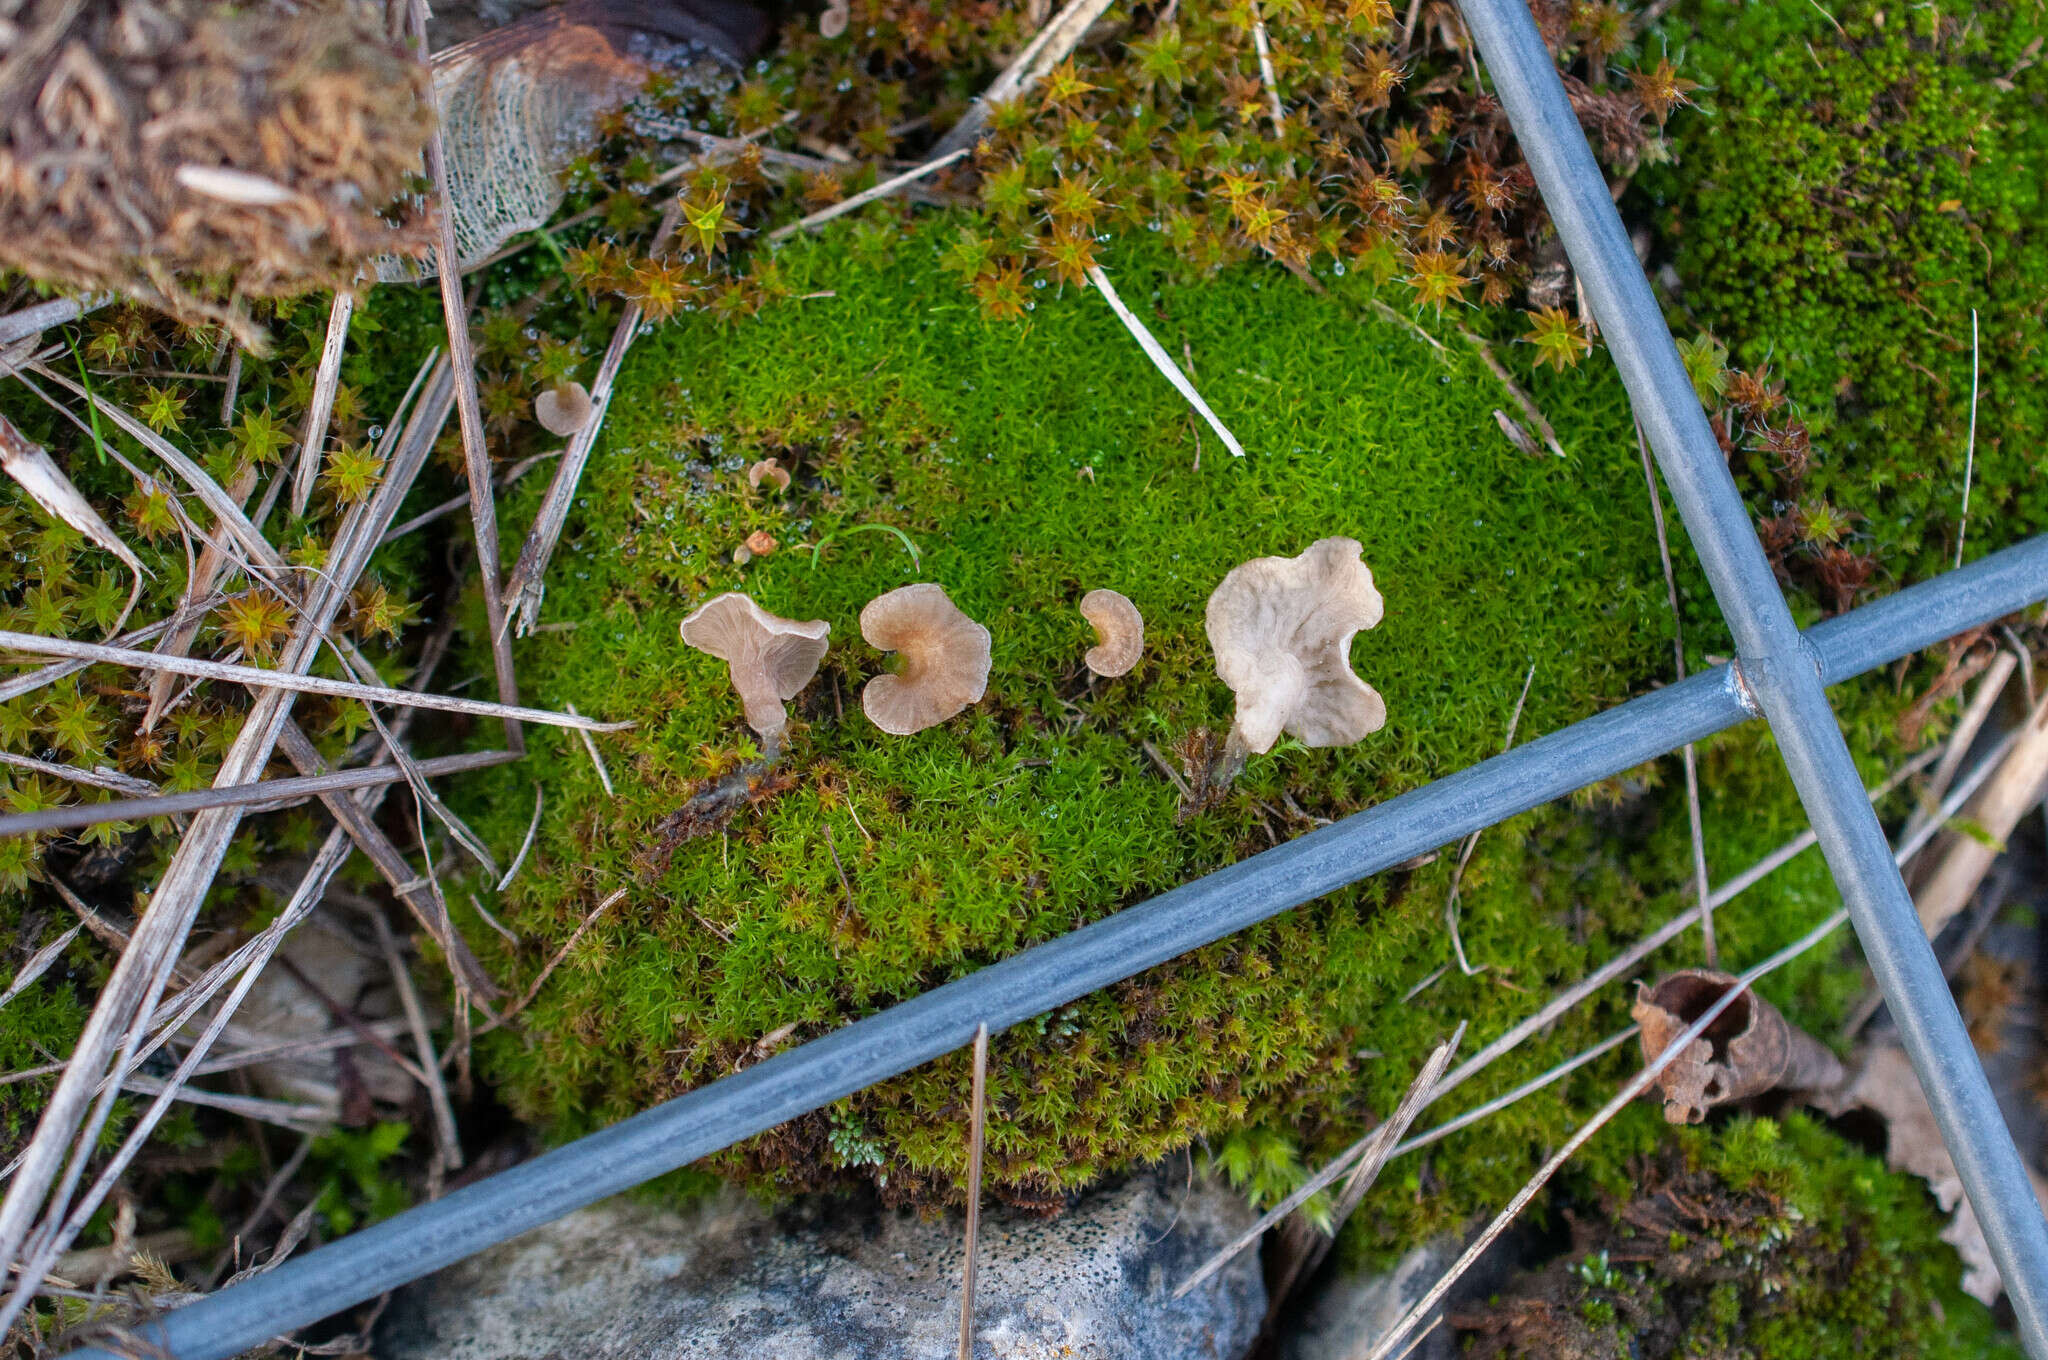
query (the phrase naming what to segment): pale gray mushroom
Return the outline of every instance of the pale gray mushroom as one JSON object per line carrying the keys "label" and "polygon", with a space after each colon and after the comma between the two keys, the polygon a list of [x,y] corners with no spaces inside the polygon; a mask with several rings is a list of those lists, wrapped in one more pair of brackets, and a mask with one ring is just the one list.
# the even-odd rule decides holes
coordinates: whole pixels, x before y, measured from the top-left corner
{"label": "pale gray mushroom", "polygon": [[1207,601],[1206,624],[1219,675],[1237,696],[1235,719],[1225,750],[1226,777],[1247,753],[1268,752],[1284,730],[1312,748],[1348,745],[1381,728],[1387,715],[1382,697],[1349,668],[1349,647],[1357,631],[1375,626],[1383,615],[1383,601],[1355,539],[1335,537],[1316,541],[1296,558],[1264,557],[1245,562],[1228,573]]}
{"label": "pale gray mushroom", "polygon": [[826,10],[819,16],[818,29],[821,36],[827,39],[836,39],[846,31],[850,21],[850,0],[829,0]]}
{"label": "pale gray mushroom", "polygon": [[989,631],[958,609],[938,584],[920,583],[895,589],[869,602],[860,615],[861,634],[875,648],[899,653],[904,660],[900,672],[875,675],[862,689],[862,708],[877,727],[894,735],[908,735],[946,721],[983,697],[990,668],[991,642]]}
{"label": "pale gray mushroom", "polygon": [[815,675],[828,649],[829,623],[823,620],[793,621],[768,613],[743,593],[731,592],[712,598],[680,623],[684,643],[727,662],[732,684],[742,699],[747,724],[762,738],[765,750],[771,755],[779,745],[788,720],[783,701],[793,698]]}
{"label": "pale gray mushroom", "polygon": [[543,390],[534,401],[534,414],[539,423],[551,433],[564,438],[577,434],[589,424],[594,415],[594,403],[587,390],[578,382],[562,382]]}
{"label": "pale gray mushroom", "polygon": [[1097,632],[1099,642],[1085,653],[1084,660],[1089,671],[1104,678],[1115,678],[1126,674],[1135,667],[1142,654],[1144,635],[1144,621],[1137,607],[1121,593],[1107,589],[1095,589],[1082,596],[1079,610]]}

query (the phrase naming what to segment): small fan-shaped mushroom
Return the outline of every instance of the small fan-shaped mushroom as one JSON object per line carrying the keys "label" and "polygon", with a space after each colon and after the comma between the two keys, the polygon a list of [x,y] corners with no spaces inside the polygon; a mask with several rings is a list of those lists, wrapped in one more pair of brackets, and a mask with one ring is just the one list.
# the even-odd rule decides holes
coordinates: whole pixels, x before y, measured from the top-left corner
{"label": "small fan-shaped mushroom", "polygon": [[566,438],[575,435],[588,425],[594,414],[594,404],[587,390],[578,382],[562,382],[543,390],[534,402],[535,417],[542,426],[555,435]]}
{"label": "small fan-shaped mushroom", "polygon": [[990,668],[991,644],[989,631],[959,610],[938,584],[920,583],[895,589],[869,602],[860,615],[861,634],[874,648],[901,653],[904,664],[901,672],[876,675],[862,690],[862,709],[879,728],[894,735],[908,735],[946,721],[983,697]]}
{"label": "small fan-shaped mushroom", "polygon": [[828,648],[829,623],[822,620],[796,622],[768,613],[743,593],[731,592],[713,598],[682,621],[680,631],[684,643],[727,662],[732,683],[742,699],[746,721],[771,749],[778,744],[788,718],[782,702],[795,696],[814,677]]}
{"label": "small fan-shaped mushroom", "polygon": [[791,474],[779,464],[779,460],[769,456],[754,463],[748,469],[747,477],[750,487],[758,489],[764,480],[773,481],[779,491],[786,491],[791,483]]}
{"label": "small fan-shaped mushroom", "polygon": [[1096,630],[1100,642],[1085,653],[1084,661],[1090,671],[1105,678],[1115,678],[1128,673],[1137,663],[1142,653],[1144,634],[1144,619],[1134,604],[1118,591],[1097,588],[1087,593],[1080,602],[1080,612]]}
{"label": "small fan-shaped mushroom", "polygon": [[850,0],[829,0],[827,8],[819,17],[818,28],[820,35],[828,40],[837,38],[845,32],[850,22]]}
{"label": "small fan-shaped mushroom", "polygon": [[1386,713],[1381,695],[1349,669],[1349,648],[1355,633],[1378,624],[1384,604],[1355,539],[1336,537],[1319,540],[1295,558],[1265,557],[1245,562],[1228,573],[1207,601],[1206,624],[1219,675],[1238,697],[1228,745],[1250,753],[1266,753],[1284,730],[1312,748],[1351,744],[1383,726]]}

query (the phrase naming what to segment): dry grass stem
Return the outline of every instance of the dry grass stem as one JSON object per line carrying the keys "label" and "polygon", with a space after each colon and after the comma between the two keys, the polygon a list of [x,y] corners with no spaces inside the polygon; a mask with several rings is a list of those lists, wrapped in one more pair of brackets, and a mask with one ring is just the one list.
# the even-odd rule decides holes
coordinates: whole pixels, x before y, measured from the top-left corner
{"label": "dry grass stem", "polygon": [[1974,448],[1979,394],[1980,356],[1978,310],[1973,307],[1971,312],[1972,324],[1972,358],[1970,408],[1966,448],[1966,461],[1954,564],[1957,569],[1962,565],[1974,464]]}
{"label": "dry grass stem", "polygon": [[[197,562],[190,574],[180,613],[186,617],[160,639],[155,650],[161,654],[187,656],[206,616],[197,606],[200,601],[212,596],[229,563],[229,556],[220,544],[209,540],[204,545]],[[150,677],[148,706],[138,728],[143,734],[152,731],[169,706],[176,678],[172,672],[160,671]],[[245,505],[256,484],[258,470],[252,463],[232,479],[226,489],[237,505]]]}
{"label": "dry grass stem", "polygon": [[1460,336],[1477,354],[1554,456],[1562,459],[1566,456],[1550,423],[1534,401],[1515,379],[1510,371],[1499,361],[1486,341],[1470,331],[1460,328]]}
{"label": "dry grass stem", "polygon": [[[2016,737],[1964,814],[1980,834],[1958,834],[1951,838],[1916,894],[1916,904],[1923,927],[1930,938],[1967,904],[2021,819],[2038,802],[2044,779],[2048,779],[2048,699],[2041,701],[2011,737]],[[1929,830],[1955,814],[1945,813]]]}
{"label": "dry grass stem", "polygon": [[1074,50],[1092,25],[1108,11],[1111,0],[1070,0],[978,97],[958,123],[934,146],[933,156],[973,147],[986,124],[990,107],[1016,99],[1038,83]]}
{"label": "dry grass stem", "polygon": [[134,583],[122,612],[108,632],[110,637],[122,629],[139,596],[146,573],[137,557],[103,519],[42,447],[27,439],[11,422],[0,416],[0,467],[37,505],[119,559],[130,571]]}
{"label": "dry grass stem", "polygon": [[1555,1174],[1594,1134],[1638,1097],[1756,981],[1821,942],[1848,920],[1847,912],[1839,910],[1806,935],[1747,971],[1727,990],[1584,1124],[1547,1160],[1432,1287],[1382,1336],[1365,1360],[1386,1360],[1412,1328],[1437,1307],[1456,1281],[1471,1267]]}
{"label": "dry grass stem", "polygon": [[[386,533],[382,543],[387,544],[403,537],[426,525],[464,508],[470,503],[470,494],[465,491],[394,527]],[[517,482],[533,469],[542,463],[561,456],[562,450],[549,450],[522,459],[495,479],[494,487],[502,491]]]}
{"label": "dry grass stem", "polygon": [[418,1078],[425,1088],[433,1115],[438,1148],[443,1168],[448,1171],[459,1170],[463,1164],[461,1142],[449,1096],[440,1074],[439,1060],[433,1045],[425,1014],[409,971],[391,929],[381,914],[371,913],[371,919],[413,1040],[421,1074]]}
{"label": "dry grass stem", "polygon": [[[606,796],[615,798],[616,794],[605,763],[589,731],[580,729],[579,734],[586,752],[594,767]],[[572,703],[566,706],[571,716],[580,716]]]}
{"label": "dry grass stem", "polygon": [[[371,1041],[351,1030],[331,1032],[314,1037],[258,1047],[238,1049],[221,1057],[209,1059],[194,1069],[195,1078],[277,1061],[363,1045]],[[378,1038],[388,1041],[409,1033],[407,1022],[402,1020],[367,1022],[365,1027]]]}
{"label": "dry grass stem", "polygon": [[83,925],[74,925],[56,940],[38,950],[24,965],[0,997],[0,1008],[4,1006],[44,973],[78,935]]}
{"label": "dry grass stem", "polygon": [[[1977,736],[1992,713],[2006,685],[2018,666],[2018,658],[2002,648],[1986,666],[1973,697],[1959,715],[1956,724],[1942,748],[1941,758],[1930,775],[1928,784],[1907,823],[1907,834],[1912,834],[1928,821],[1947,792]],[[2035,707],[2030,694],[2028,705],[2029,712]]]}
{"label": "dry grass stem", "polygon": [[143,780],[106,768],[90,771],[0,751],[0,763],[90,787],[141,797],[152,797],[159,793],[158,787]]}
{"label": "dry grass stem", "polygon": [[[1444,910],[1444,922],[1453,947],[1455,961],[1464,975],[1473,976],[1485,969],[1471,965],[1466,955],[1459,930],[1459,895],[1463,875],[1483,831],[1473,831],[1465,840],[1451,877]],[[1532,660],[1513,710],[1501,754],[1512,749],[1520,720],[1533,681],[1536,665]]]}
{"label": "dry grass stem", "polygon": [[320,462],[330,423],[347,333],[355,305],[354,295],[345,289],[334,294],[320,358],[316,369],[314,385],[301,433],[300,448],[292,484],[291,510],[296,517],[304,515],[318,477]]}
{"label": "dry grass stem", "polygon": [[[540,823],[544,804],[544,790],[540,781],[535,781],[535,807],[521,844],[510,866],[496,885],[496,891],[502,893],[508,889],[533,846]],[[516,944],[518,938],[492,921],[494,926]]]}
{"label": "dry grass stem", "polygon": [[800,232],[813,230],[823,224],[887,196],[954,163],[967,155],[971,148],[963,147],[942,154],[910,170],[882,181],[844,200],[771,232],[766,239],[771,243],[786,239]]}
{"label": "dry grass stem", "polygon": [[[1422,1109],[1426,1107],[1466,1028],[1462,1021],[1452,1036],[1433,1050],[1394,1112],[1375,1129],[1329,1162],[1250,1226],[1217,1251],[1176,1287],[1171,1297],[1178,1301],[1211,1277],[1322,1190],[1352,1170],[1340,1196],[1340,1204],[1348,1197],[1347,1216],[1377,1175],[1399,1139]],[[1285,1289],[1277,1289],[1276,1297],[1284,1295]]]}
{"label": "dry grass stem", "polygon": [[614,891],[589,912],[568,939],[549,960],[527,990],[514,1004],[477,1031],[481,1035],[506,1023],[533,1002],[548,979],[596,922],[602,914],[626,896],[628,889],[621,888]]}
{"label": "dry grass stem", "polygon": [[510,944],[517,948],[521,942],[520,937],[501,922],[485,908],[476,894],[472,892],[468,896],[472,907],[483,921]]}
{"label": "dry grass stem", "polygon": [[971,1100],[968,1142],[969,1154],[961,1313],[956,1360],[972,1360],[974,1333],[974,1301],[985,1133],[985,1092],[989,1031],[986,1021],[977,1026],[973,1046]]}
{"label": "dry grass stem", "polygon": [[[1682,759],[1686,785],[1696,900],[1707,905],[1701,916],[1703,955],[1708,968],[1717,967],[1718,954],[1711,907],[1711,896],[1698,784],[1696,751],[1693,742],[1684,745]],[[1635,428],[1672,619],[1675,675],[1682,682],[1687,676],[1679,601],[1661,498],[1651,457],[1641,426]]]}
{"label": "dry grass stem", "polygon": [[1278,91],[1277,78],[1272,61],[1269,36],[1263,21],[1255,9],[1252,30],[1256,54],[1263,84],[1268,101],[1268,112],[1276,140],[1284,136],[1285,113]]}
{"label": "dry grass stem", "polygon": [[[251,784],[58,807],[30,813],[0,815],[0,837],[54,830],[71,830],[104,823],[179,816],[210,808],[236,806],[252,811],[274,810],[318,795],[402,782],[406,773],[391,765],[333,771],[316,776],[255,781]],[[431,758],[417,763],[420,774],[431,777],[490,767],[518,758],[506,751],[486,751]],[[0,754],[0,762],[39,768],[45,763]],[[52,767],[42,772],[55,773],[69,767]],[[104,787],[115,787],[110,776]]]}
{"label": "dry grass stem", "polygon": [[1152,334],[1121,300],[1099,265],[1087,268],[1088,277],[1155,367],[1203,418],[1235,457],[1246,456],[1243,447],[1223,424]]}
{"label": "dry grass stem", "polygon": [[130,649],[0,630],[0,648],[29,654],[109,663],[143,669],[159,667],[184,675],[235,682],[273,692],[310,693],[356,699],[368,704],[381,703],[518,720],[593,731],[620,731],[634,726],[631,722],[609,723],[540,709],[367,685],[287,671],[211,662],[193,658],[168,658]]}
{"label": "dry grass stem", "polygon": [[1512,1105],[1552,1084],[1634,1038],[1640,1027],[1633,1024],[1556,1065],[1512,1090],[1398,1145],[1391,1155],[1397,1157],[1433,1144]]}

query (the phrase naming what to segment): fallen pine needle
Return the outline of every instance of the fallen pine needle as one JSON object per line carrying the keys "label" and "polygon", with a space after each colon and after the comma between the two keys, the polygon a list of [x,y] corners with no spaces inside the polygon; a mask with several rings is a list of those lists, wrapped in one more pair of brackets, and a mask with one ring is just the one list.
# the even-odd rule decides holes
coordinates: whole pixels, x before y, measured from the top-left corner
{"label": "fallen pine needle", "polygon": [[771,232],[767,238],[771,242],[778,242],[803,231],[808,231],[884,197],[959,160],[968,154],[971,148],[963,147],[947,153],[853,195],[846,199]]}

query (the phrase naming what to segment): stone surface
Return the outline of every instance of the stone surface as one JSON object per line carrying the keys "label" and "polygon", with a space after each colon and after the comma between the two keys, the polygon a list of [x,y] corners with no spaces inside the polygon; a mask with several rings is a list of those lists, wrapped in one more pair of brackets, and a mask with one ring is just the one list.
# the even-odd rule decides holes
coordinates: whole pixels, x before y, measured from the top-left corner
{"label": "stone surface", "polygon": [[[751,1360],[951,1360],[957,1343],[963,1224],[956,1213],[931,1222],[842,1201],[811,1201],[774,1215],[735,1194],[679,1211],[625,1200],[607,1201],[462,1263],[400,1294],[379,1334],[378,1360],[688,1360],[744,1356]],[[1238,1360],[1257,1332],[1266,1305],[1255,1253],[1247,1253],[1182,1301],[1168,1297],[1178,1282],[1253,1218],[1241,1198],[1221,1186],[1157,1172],[1091,1193],[1057,1219],[1039,1220],[991,1211],[983,1217],[977,1292],[977,1357],[1096,1360]]]}
{"label": "stone surface", "polygon": [[[1426,1292],[1458,1255],[1456,1244],[1448,1239],[1415,1247],[1392,1268],[1381,1274],[1330,1272],[1295,1316],[1282,1323],[1281,1360],[1364,1360],[1387,1330]],[[1409,1353],[1409,1360],[1450,1360],[1457,1352],[1453,1337],[1441,1324]]]}

